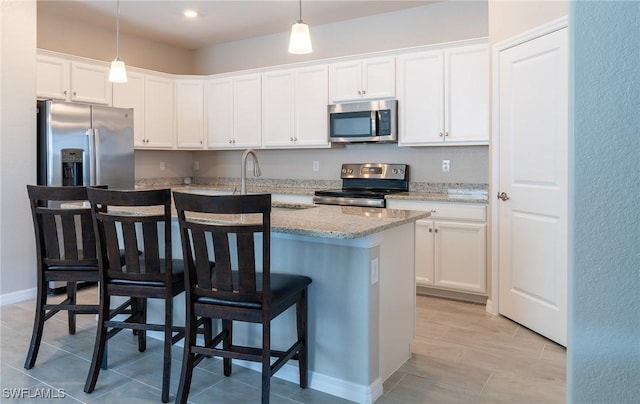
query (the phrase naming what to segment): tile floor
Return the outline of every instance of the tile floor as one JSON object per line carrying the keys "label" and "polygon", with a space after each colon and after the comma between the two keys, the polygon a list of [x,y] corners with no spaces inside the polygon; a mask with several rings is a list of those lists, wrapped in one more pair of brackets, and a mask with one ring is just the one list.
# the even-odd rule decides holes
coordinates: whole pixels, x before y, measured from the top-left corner
{"label": "tile floor", "polygon": [[[507,319],[486,314],[483,306],[423,296],[417,296],[417,334],[413,357],[384,383],[384,395],[376,402],[381,404],[414,403],[560,403],[565,402],[565,349]],[[9,389],[26,389],[33,398],[21,401],[105,403],[118,402],[160,402],[160,390],[162,350],[160,341],[149,339],[147,352],[138,353],[134,337],[126,330],[115,337],[109,351],[109,370],[101,372],[96,389],[92,394],[83,393],[83,388],[92,352],[95,333],[95,318],[80,315],[76,336],[67,335],[66,314],[59,314],[46,323],[43,340],[35,367],[29,371],[23,368],[32,326],[34,304],[32,300],[0,307],[0,383],[2,402],[9,401]],[[255,403],[260,401],[260,373],[236,365],[230,378],[223,377],[221,360],[209,359],[195,370],[189,401],[193,403]],[[301,389],[295,384],[273,377],[271,403],[344,403],[348,401],[310,389]],[[171,399],[175,398],[179,376],[182,349],[174,346]],[[59,398],[44,399],[37,396],[42,388],[53,392]],[[88,301],[96,299],[95,290],[81,291],[81,299]]]}

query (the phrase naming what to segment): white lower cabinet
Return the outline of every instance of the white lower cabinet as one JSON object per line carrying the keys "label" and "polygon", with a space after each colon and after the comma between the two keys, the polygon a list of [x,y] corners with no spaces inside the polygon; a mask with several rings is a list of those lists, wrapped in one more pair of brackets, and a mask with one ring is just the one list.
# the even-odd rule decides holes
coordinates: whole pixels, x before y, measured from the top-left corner
{"label": "white lower cabinet", "polygon": [[486,274],[487,270],[486,259],[486,234],[487,230],[486,219],[486,206],[472,204],[426,202],[398,200],[387,200],[387,207],[397,209],[427,210],[432,212],[431,218],[417,221],[415,229],[415,264],[417,285],[477,294],[486,294]]}
{"label": "white lower cabinet", "polygon": [[430,220],[421,220],[416,223],[416,281],[419,286],[432,286],[460,291],[479,293],[486,293],[486,224],[462,222]]}

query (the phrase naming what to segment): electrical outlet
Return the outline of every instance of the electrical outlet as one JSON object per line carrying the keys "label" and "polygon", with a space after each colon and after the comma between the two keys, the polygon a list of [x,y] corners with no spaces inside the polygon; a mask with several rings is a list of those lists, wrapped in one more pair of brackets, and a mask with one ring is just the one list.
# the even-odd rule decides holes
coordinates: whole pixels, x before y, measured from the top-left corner
{"label": "electrical outlet", "polygon": [[450,170],[450,160],[442,160],[442,172],[449,172]]}
{"label": "electrical outlet", "polygon": [[371,285],[378,283],[379,279],[379,263],[378,258],[373,258],[371,261]]}
{"label": "electrical outlet", "polygon": [[254,161],[250,159],[247,159],[246,163],[247,165],[247,171],[252,172],[254,169]]}
{"label": "electrical outlet", "polygon": [[200,161],[194,161],[193,164],[193,169],[194,171],[198,171],[200,169],[199,162]]}
{"label": "electrical outlet", "polygon": [[160,162],[160,170],[163,171],[167,168],[166,167],[165,162]]}
{"label": "electrical outlet", "polygon": [[318,172],[319,170],[319,161],[313,161],[312,168],[314,172]]}

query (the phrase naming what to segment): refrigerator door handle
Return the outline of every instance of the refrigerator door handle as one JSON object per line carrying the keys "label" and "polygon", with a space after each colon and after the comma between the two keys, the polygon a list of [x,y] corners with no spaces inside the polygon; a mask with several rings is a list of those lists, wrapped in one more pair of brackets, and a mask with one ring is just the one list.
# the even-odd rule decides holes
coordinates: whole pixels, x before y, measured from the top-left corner
{"label": "refrigerator door handle", "polygon": [[94,134],[92,129],[87,129],[86,134],[88,138],[89,142],[89,181],[89,185],[95,185],[95,180],[96,176],[95,169],[95,163],[96,159],[95,152],[95,139]]}
{"label": "refrigerator door handle", "polygon": [[95,158],[94,162],[95,168],[95,174],[92,185],[101,185],[97,183],[101,179],[100,164],[101,157],[100,156],[100,146],[99,129],[95,128],[94,130],[94,144]]}

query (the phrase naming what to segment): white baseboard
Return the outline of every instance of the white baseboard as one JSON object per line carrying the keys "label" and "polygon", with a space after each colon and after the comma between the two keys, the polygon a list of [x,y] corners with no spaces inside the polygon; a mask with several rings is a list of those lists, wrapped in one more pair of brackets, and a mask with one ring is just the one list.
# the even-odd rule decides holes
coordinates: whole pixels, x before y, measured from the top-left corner
{"label": "white baseboard", "polygon": [[0,295],[0,306],[16,303],[36,298],[37,288],[31,288],[23,290],[4,294]]}
{"label": "white baseboard", "polygon": [[[370,404],[382,396],[383,392],[382,380],[378,378],[369,386],[357,384],[315,372],[309,370],[309,388],[352,401],[365,404]],[[287,381],[298,384],[299,382],[299,376],[298,367],[290,364],[286,364],[274,374],[274,376]],[[233,363],[259,372],[261,372],[261,363],[238,360],[234,360]]]}

